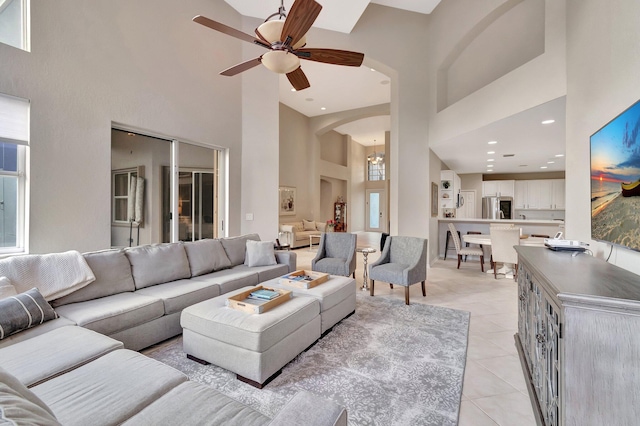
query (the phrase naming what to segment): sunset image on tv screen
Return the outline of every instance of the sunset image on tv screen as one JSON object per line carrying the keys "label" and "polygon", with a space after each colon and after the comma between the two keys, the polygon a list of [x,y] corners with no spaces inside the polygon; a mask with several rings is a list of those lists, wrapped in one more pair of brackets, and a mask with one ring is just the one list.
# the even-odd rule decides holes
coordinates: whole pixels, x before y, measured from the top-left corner
{"label": "sunset image on tv screen", "polygon": [[591,225],[592,239],[609,242],[640,251],[640,106],[640,100],[591,136]]}

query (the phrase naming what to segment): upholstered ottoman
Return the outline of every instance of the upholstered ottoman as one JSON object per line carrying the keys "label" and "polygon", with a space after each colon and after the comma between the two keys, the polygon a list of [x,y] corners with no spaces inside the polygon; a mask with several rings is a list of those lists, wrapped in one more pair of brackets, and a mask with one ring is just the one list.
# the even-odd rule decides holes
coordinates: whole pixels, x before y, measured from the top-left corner
{"label": "upholstered ottoman", "polygon": [[181,315],[181,325],[183,329],[183,348],[188,357],[197,361],[211,363],[236,373],[238,379],[260,388],[268,383],[290,361],[321,337],[320,304],[315,298],[295,296],[286,302],[262,314],[250,314],[225,306],[226,299],[252,287],[244,287],[239,289],[185,308]]}
{"label": "upholstered ottoman", "polygon": [[311,297],[317,299],[320,304],[321,326],[321,334],[325,335],[333,326],[346,317],[355,312],[356,304],[356,292],[357,286],[355,280],[349,277],[330,275],[329,280],[317,286],[307,289],[300,288],[285,284],[280,283],[279,278],[264,282],[263,286],[289,290],[293,292],[294,296],[302,296]]}

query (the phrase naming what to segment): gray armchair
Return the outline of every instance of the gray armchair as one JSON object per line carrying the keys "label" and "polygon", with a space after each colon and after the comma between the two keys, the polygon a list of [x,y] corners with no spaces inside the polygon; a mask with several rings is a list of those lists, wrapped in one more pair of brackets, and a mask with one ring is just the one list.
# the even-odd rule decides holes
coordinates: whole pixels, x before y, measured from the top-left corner
{"label": "gray armchair", "polygon": [[392,289],[394,284],[400,285],[405,287],[405,303],[409,306],[409,286],[416,283],[421,282],[423,298],[427,296],[425,286],[427,272],[426,268],[427,246],[427,240],[422,238],[401,236],[391,236],[386,239],[384,248],[379,259],[370,265],[369,269],[370,287],[370,295],[374,296],[374,286],[375,280],[386,282],[390,284]]}
{"label": "gray armchair", "polygon": [[330,232],[322,234],[316,257],[312,261],[312,270],[329,274],[347,276],[352,275],[355,279],[356,259],[356,254],[357,234]]}

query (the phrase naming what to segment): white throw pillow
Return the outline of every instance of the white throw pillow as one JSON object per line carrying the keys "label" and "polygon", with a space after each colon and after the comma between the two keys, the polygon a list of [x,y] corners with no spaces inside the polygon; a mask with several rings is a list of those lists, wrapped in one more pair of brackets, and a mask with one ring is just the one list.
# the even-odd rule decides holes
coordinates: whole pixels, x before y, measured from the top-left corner
{"label": "white throw pillow", "polygon": [[275,256],[273,242],[271,241],[260,241],[246,240],[246,252],[245,265],[250,267],[275,265],[277,264]]}
{"label": "white throw pillow", "polygon": [[304,231],[316,231],[316,225],[314,221],[310,221],[306,220],[303,219],[303,227]]}
{"label": "white throw pillow", "polygon": [[325,232],[326,230],[326,223],[322,222],[315,222],[316,224],[316,228],[318,231]]}
{"label": "white throw pillow", "polygon": [[8,278],[3,276],[4,277],[0,277],[0,300],[9,297],[17,295],[16,289],[15,288],[11,283],[11,282]]}

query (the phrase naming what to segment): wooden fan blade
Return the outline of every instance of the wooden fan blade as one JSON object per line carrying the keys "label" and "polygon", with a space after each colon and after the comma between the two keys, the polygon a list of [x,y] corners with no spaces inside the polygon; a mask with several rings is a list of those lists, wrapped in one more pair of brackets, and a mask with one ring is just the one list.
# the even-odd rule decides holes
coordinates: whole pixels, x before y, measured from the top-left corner
{"label": "wooden fan blade", "polygon": [[261,56],[242,63],[238,64],[223,71],[218,74],[228,76],[233,76],[252,68],[260,64],[261,62]]}
{"label": "wooden fan blade", "polygon": [[290,46],[294,46],[307,32],[309,30],[319,14],[322,8],[322,6],[314,0],[296,0],[292,6],[285,20],[280,40],[284,43]]}
{"label": "wooden fan blade", "polygon": [[298,91],[308,88],[310,84],[305,74],[299,66],[297,69],[293,71],[286,74],[288,79],[294,88]]}
{"label": "wooden fan blade", "polygon": [[313,61],[338,65],[360,67],[364,58],[364,54],[356,52],[333,49],[313,48],[309,48],[307,49],[299,49],[293,52],[302,59],[305,59]]}
{"label": "wooden fan blade", "polygon": [[271,48],[269,44],[257,39],[250,35],[221,23],[210,19],[200,15],[198,15],[193,18],[193,21],[200,24],[212,29],[231,36],[237,38],[241,40],[260,45],[267,48]]}

